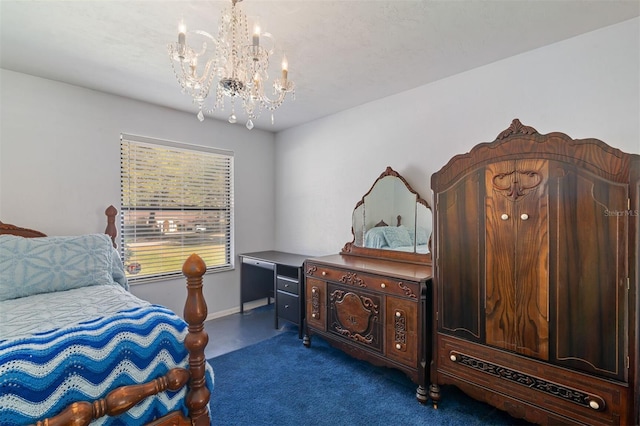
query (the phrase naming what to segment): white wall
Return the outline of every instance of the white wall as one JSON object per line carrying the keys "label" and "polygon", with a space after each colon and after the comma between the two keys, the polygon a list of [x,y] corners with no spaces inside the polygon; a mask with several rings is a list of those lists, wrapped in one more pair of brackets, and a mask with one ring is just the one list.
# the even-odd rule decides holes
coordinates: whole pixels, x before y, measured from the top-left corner
{"label": "white wall", "polygon": [[403,175],[424,198],[431,201],[430,177],[454,155],[467,152],[478,143],[491,141],[516,118],[544,133],[560,131],[574,138],[598,138],[626,152],[640,153],[640,18],[631,20],[504,60],[393,96],[370,103],[278,134],[276,141],[276,242],[279,250],[316,255],[335,253],[351,238],[351,214],[356,203],[387,165]]}
{"label": "white wall", "polygon": [[[235,150],[236,253],[274,249],[313,255],[337,253],[350,238],[351,214],[356,203],[386,166],[394,167],[425,198],[431,201],[430,176],[456,154],[469,151],[477,143],[491,141],[517,117],[543,134],[559,130],[575,138],[596,137],[624,151],[640,153],[640,19],[631,20],[458,75],[282,132],[275,137],[268,133],[208,120],[200,124],[193,115],[0,69],[0,221],[28,226],[56,235],[103,231],[105,206],[119,203],[119,134],[123,132]],[[239,270],[205,277],[205,293],[211,314],[239,306]],[[182,313],[184,281],[175,280],[133,287],[133,293]]]}
{"label": "white wall", "polygon": [[[50,235],[71,235],[84,233],[103,232],[106,225],[105,209],[109,204],[120,205],[119,133],[128,133],[232,150],[235,154],[235,253],[272,249],[275,237],[273,228],[275,209],[274,134],[254,129],[250,132],[243,127],[209,119],[200,124],[195,115],[155,106],[132,100],[6,70],[0,70],[0,221],[38,229]],[[239,306],[239,269],[229,272],[207,275],[204,282],[205,294],[210,313],[233,309]],[[186,294],[184,279],[132,286],[132,292],[154,303],[162,304],[181,314]]]}

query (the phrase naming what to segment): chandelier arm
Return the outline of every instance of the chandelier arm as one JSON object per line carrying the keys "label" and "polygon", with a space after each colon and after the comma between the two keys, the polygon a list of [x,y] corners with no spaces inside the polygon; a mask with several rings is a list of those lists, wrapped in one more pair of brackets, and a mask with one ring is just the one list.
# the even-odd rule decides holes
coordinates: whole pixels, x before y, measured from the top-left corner
{"label": "chandelier arm", "polygon": [[277,99],[270,99],[264,92],[260,95],[259,99],[261,106],[272,111],[276,109],[281,106],[284,101],[287,92],[283,90],[277,92]]}
{"label": "chandelier arm", "polygon": [[189,72],[188,68],[185,68],[185,62],[180,61],[180,66],[184,79],[188,82],[194,84],[198,84],[202,85],[205,81],[211,78],[211,75],[216,74],[210,70],[216,59],[209,59],[206,63],[203,71],[200,76],[193,75]]}

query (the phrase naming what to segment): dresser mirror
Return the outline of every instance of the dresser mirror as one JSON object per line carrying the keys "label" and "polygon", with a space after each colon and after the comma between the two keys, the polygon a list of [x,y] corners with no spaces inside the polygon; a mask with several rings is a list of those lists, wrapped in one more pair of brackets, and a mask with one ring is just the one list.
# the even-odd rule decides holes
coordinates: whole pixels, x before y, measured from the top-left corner
{"label": "dresser mirror", "polygon": [[430,243],[432,227],[432,211],[427,202],[414,191],[404,178],[389,166],[378,178],[371,188],[356,205],[353,212],[352,221],[353,241],[345,245],[341,253],[378,258],[384,258],[419,263],[431,263]]}

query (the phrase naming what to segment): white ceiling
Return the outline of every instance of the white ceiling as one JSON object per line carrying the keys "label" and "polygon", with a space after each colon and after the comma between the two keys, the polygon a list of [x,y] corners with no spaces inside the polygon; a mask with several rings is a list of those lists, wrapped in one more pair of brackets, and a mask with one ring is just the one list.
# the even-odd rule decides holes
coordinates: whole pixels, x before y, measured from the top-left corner
{"label": "white ceiling", "polygon": [[[269,112],[265,113],[256,121],[256,128],[277,131],[425,84],[508,57],[603,27],[640,16],[640,0],[339,0],[246,0],[238,4],[249,17],[259,16],[263,29],[275,37],[278,51],[286,53],[289,63],[289,78],[297,83],[295,102],[287,101],[275,114],[275,125],[271,124]],[[191,112],[198,112],[187,96],[181,93],[168,59],[167,44],[177,41],[177,23],[182,17],[188,27],[215,33],[221,11],[231,1],[172,1],[150,0],[124,1],[105,0],[63,1],[0,0],[0,67]],[[225,119],[230,112],[228,107],[218,118]],[[277,54],[275,62],[279,67],[281,56]],[[244,117],[238,113],[240,124]]]}

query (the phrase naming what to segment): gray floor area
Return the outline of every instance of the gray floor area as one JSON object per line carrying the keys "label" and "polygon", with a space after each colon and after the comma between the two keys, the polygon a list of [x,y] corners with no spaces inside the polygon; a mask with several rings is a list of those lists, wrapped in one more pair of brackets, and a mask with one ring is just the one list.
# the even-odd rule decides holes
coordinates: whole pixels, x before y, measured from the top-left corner
{"label": "gray floor area", "polygon": [[205,329],[209,336],[209,342],[205,350],[205,356],[208,359],[251,345],[274,336],[285,330],[297,329],[296,325],[280,320],[279,329],[275,329],[274,310],[274,304],[260,307],[250,310],[245,310],[243,314],[237,313],[205,322]]}

